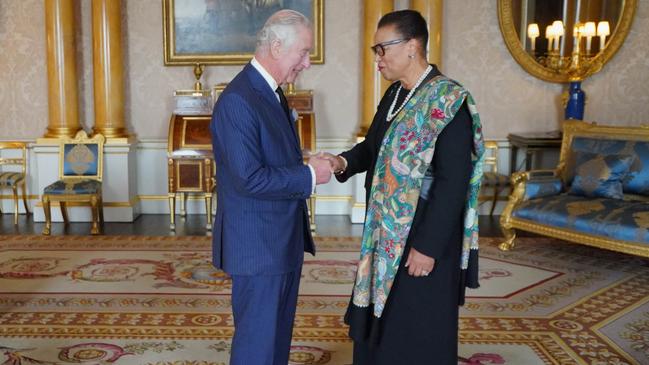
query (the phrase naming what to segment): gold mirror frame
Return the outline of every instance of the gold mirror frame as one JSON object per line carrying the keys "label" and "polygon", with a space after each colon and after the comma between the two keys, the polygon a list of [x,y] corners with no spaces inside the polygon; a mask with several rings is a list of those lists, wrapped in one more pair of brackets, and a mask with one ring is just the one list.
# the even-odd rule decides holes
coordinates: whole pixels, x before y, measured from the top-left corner
{"label": "gold mirror frame", "polygon": [[525,50],[521,44],[514,25],[512,10],[512,4],[513,0],[498,0],[498,15],[500,30],[506,45],[513,58],[519,63],[524,70],[536,77],[549,82],[564,83],[578,79],[583,79],[599,71],[615,54],[623,43],[631,27],[637,5],[637,0],[625,0],[618,25],[611,36],[605,49],[594,57],[591,62],[590,67],[579,74],[577,78],[567,72],[561,72],[545,67],[540,64]]}

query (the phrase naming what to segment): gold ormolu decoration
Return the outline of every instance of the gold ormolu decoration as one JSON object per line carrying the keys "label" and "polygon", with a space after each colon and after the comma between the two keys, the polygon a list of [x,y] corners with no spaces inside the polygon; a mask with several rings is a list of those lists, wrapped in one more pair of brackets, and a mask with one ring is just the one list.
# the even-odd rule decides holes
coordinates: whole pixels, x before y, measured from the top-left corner
{"label": "gold ormolu decoration", "polygon": [[293,83],[288,83],[286,87],[286,94],[294,95],[296,92],[295,88],[295,84]]}
{"label": "gold ormolu decoration", "polygon": [[[511,178],[512,192],[500,219],[501,229],[506,240],[499,245],[500,250],[507,251],[513,249],[516,236],[515,228],[568,241],[630,254],[649,257],[649,245],[580,232],[575,230],[547,225],[524,219],[514,217],[513,213],[524,201],[526,182],[538,173],[547,177],[548,171],[530,171],[513,173]],[[559,163],[556,169],[551,171],[555,177],[560,178],[565,186],[570,175],[567,170],[575,167],[569,163],[572,153],[571,145],[574,137],[580,137],[615,140],[636,141],[649,142],[649,126],[630,127],[608,126],[600,126],[596,124],[573,120],[565,120],[563,124],[563,135]],[[604,206],[598,199],[594,199],[590,202],[572,205],[568,206],[570,216],[575,216],[605,210]],[[640,215],[634,215],[635,221],[645,219],[649,213],[644,213]]]}
{"label": "gold ormolu decoration", "polygon": [[195,80],[194,89],[196,91],[203,91],[202,84],[200,81],[201,78],[204,70],[204,66],[200,63],[196,63],[193,70],[196,81]]}
{"label": "gold ormolu decoration", "polygon": [[388,81],[385,81],[377,70],[375,61],[375,57],[370,48],[374,43],[374,35],[378,22],[382,16],[394,10],[394,4],[393,0],[363,0],[363,7],[364,20],[363,27],[363,42],[361,50],[362,58],[362,97],[361,124],[358,137],[363,137],[366,135],[381,97],[389,85]]}
{"label": "gold ormolu decoration", "polygon": [[78,113],[77,81],[74,13],[74,0],[45,0],[45,14],[47,49],[48,101],[48,125],[44,137],[52,138],[73,137],[80,128]]}
{"label": "gold ormolu decoration", "polygon": [[118,138],[129,137],[129,132],[125,126],[124,111],[124,86],[123,75],[124,71],[122,50],[121,11],[121,0],[92,0],[93,65],[94,81],[94,96],[95,118],[94,132],[102,134],[107,138]]}
{"label": "gold ormolu decoration", "polygon": [[637,7],[637,0],[625,0],[623,8],[616,28],[606,45],[605,49],[587,61],[581,54],[573,55],[569,67],[555,69],[541,65],[523,47],[514,22],[513,5],[514,0],[498,0],[498,16],[501,32],[506,45],[515,60],[529,73],[536,77],[546,81],[561,83],[572,81],[580,81],[597,72],[612,58],[621,46],[630,30],[634,14]]}

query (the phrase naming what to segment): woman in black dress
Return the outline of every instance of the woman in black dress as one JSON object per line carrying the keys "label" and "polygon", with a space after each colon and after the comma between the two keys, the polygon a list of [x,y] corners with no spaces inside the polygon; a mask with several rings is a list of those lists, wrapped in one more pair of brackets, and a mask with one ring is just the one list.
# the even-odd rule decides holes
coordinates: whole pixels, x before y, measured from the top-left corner
{"label": "woman in black dress", "polygon": [[[477,287],[477,250],[471,249],[467,255],[467,267],[462,267],[463,244],[472,172],[479,184],[480,175],[473,169],[481,158],[480,144],[482,136],[478,118],[467,92],[456,83],[443,77],[435,66],[427,63],[425,52],[428,36],[426,21],[418,12],[409,9],[386,14],[379,22],[373,48],[378,68],[384,78],[394,82],[388,89],[382,99],[364,141],[338,156],[328,155],[338,181],[344,182],[355,174],[366,172],[365,185],[368,210],[389,211],[383,199],[387,193],[405,186],[421,186],[418,190],[409,190],[403,196],[417,192],[413,212],[401,208],[409,229],[402,246],[386,257],[401,255],[384,299],[358,293],[363,280],[359,276],[344,320],[350,327],[350,336],[354,341],[354,365],[435,364],[457,364],[458,332],[458,306],[463,304],[465,286]],[[429,116],[446,117],[446,122],[436,121],[442,132],[433,129],[432,157],[422,163],[427,167],[419,174],[414,167],[410,170],[393,155],[387,153],[391,138],[399,138],[402,143],[421,137],[421,132],[415,129],[401,135],[390,133],[392,124],[407,122]],[[388,251],[392,245],[382,246],[375,235],[388,232],[393,226],[382,221],[383,227],[374,228],[375,237],[368,222],[378,213],[369,212],[366,218],[363,240],[381,247],[359,263],[359,272],[369,272],[369,285],[376,285],[373,280],[386,269],[375,262],[384,249]],[[415,145],[406,143],[397,148],[400,157],[411,148],[410,155],[421,152]],[[459,95],[465,99],[457,100],[454,108],[434,108]],[[411,173],[396,186],[393,175],[404,170]],[[402,216],[391,213],[395,222],[402,222]],[[437,86],[445,81],[452,89]],[[384,194],[376,195],[383,188]]]}

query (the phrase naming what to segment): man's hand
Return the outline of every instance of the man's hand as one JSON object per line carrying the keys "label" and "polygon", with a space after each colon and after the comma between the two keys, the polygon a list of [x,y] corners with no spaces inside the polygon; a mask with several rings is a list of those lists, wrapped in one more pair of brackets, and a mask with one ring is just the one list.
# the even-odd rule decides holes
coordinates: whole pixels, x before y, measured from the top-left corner
{"label": "man's hand", "polygon": [[338,174],[342,172],[346,169],[346,164],[344,160],[341,156],[334,155],[330,153],[326,152],[321,152],[321,154],[324,158],[328,160],[331,166],[333,173]]}
{"label": "man's hand", "polygon": [[321,152],[320,154],[314,155],[309,159],[308,164],[314,169],[316,177],[316,184],[323,184],[329,182],[331,178],[332,172],[331,166],[329,160],[325,159]]}
{"label": "man's hand", "polygon": [[425,255],[419,252],[415,249],[411,248],[406,262],[405,267],[408,268],[408,273],[412,276],[420,277],[424,276],[428,276],[432,271],[434,267],[435,263],[435,259],[431,257]]}

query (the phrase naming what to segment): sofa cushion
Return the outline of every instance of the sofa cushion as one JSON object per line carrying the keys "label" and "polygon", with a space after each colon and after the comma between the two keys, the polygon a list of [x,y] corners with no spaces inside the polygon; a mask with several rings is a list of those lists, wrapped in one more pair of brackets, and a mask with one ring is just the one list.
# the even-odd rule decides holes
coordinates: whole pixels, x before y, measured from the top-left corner
{"label": "sofa cushion", "polygon": [[589,198],[580,196],[565,194],[555,196],[524,201],[514,210],[513,217],[527,220],[544,225],[592,235],[611,238],[611,239],[649,244],[649,206],[646,202],[601,198]]}
{"label": "sofa cushion", "polygon": [[623,180],[623,189],[624,193],[637,194],[649,196],[649,142],[645,141],[621,140],[614,140],[601,138],[585,137],[574,137],[572,141],[571,148],[572,153],[567,156],[565,172],[564,177],[567,184],[571,186],[574,176],[575,152],[579,151],[603,154],[620,154],[631,155],[636,157],[631,165],[629,173]]}
{"label": "sofa cushion", "polygon": [[569,193],[576,195],[581,195],[589,197],[599,197],[617,199],[623,199],[623,194],[622,181],[627,175],[635,156],[614,154],[606,155],[597,153],[585,152],[575,152],[575,175]]}
{"label": "sofa cushion", "polygon": [[546,177],[539,177],[528,180],[525,185],[525,192],[524,199],[526,200],[540,198],[559,194],[562,190],[562,183],[560,179],[556,177],[552,176]]}

